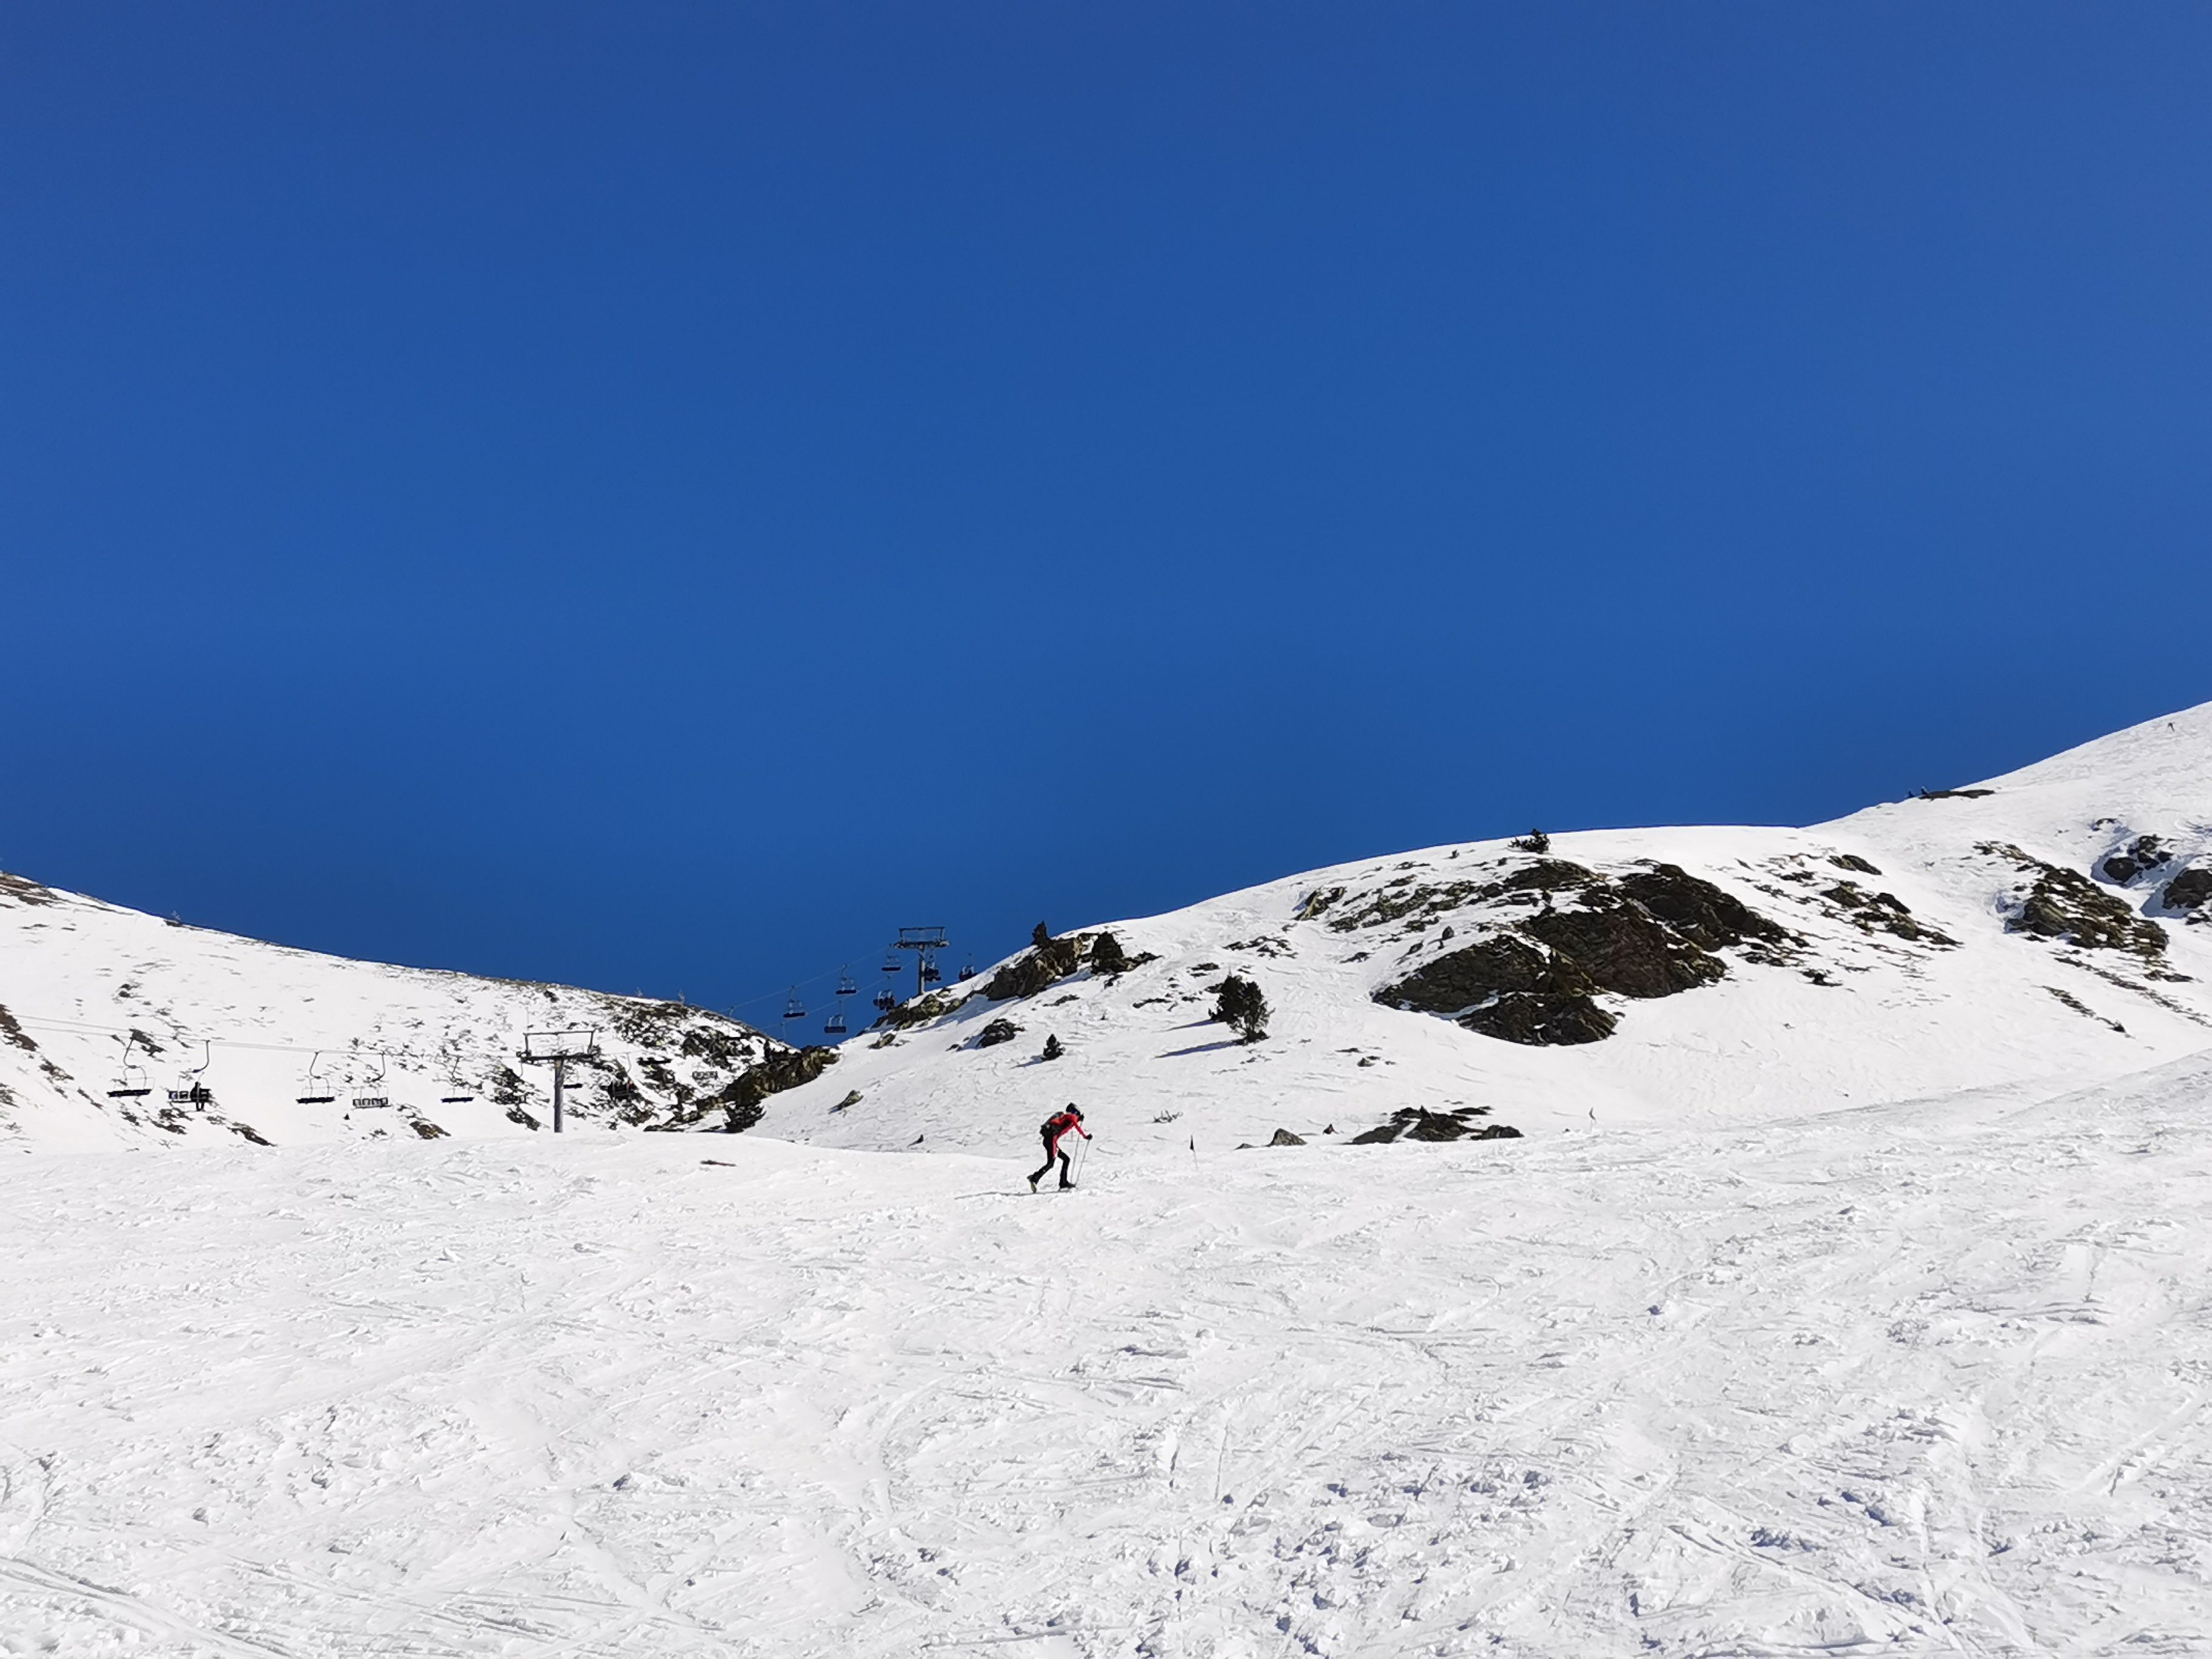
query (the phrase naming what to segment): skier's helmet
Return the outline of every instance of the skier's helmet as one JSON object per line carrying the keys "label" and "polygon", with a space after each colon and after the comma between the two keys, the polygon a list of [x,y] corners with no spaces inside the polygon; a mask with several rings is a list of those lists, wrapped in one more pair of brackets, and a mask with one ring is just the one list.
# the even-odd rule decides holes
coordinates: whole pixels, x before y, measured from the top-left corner
{"label": "skier's helmet", "polygon": [[1068,1115],[1079,1121],[1083,1117],[1083,1113],[1079,1107],[1071,1103],[1067,1109]]}

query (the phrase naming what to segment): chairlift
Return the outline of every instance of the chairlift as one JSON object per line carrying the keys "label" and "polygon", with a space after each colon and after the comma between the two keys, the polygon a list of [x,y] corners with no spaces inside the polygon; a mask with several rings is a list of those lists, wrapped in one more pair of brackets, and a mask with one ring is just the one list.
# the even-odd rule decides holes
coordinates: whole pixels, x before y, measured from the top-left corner
{"label": "chairlift", "polygon": [[825,1035],[842,1036],[848,1032],[847,1022],[842,1006],[834,1006],[825,1020],[823,1029]]}
{"label": "chairlift", "polygon": [[333,1093],[320,1091],[327,1089],[329,1085],[319,1083],[316,1075],[319,1061],[319,1050],[314,1053],[301,1086],[303,1092],[295,1098],[297,1103],[318,1105],[333,1103],[337,1098]]}
{"label": "chairlift", "polygon": [[898,1000],[895,993],[886,987],[878,992],[872,1000],[874,1007],[884,1012],[889,1012],[896,1007]]}
{"label": "chairlift", "polygon": [[388,1056],[380,1051],[380,1070],[365,1085],[372,1091],[368,1094],[354,1097],[350,1104],[353,1109],[388,1109],[392,1103],[388,1097],[380,1091],[388,1069]]}
{"label": "chairlift", "polygon": [[896,977],[902,970],[902,966],[894,951],[887,954],[882,970],[886,977]]}
{"label": "chairlift", "polygon": [[448,1066],[448,1086],[453,1092],[440,1097],[440,1104],[468,1103],[473,1102],[476,1097],[466,1082],[460,1077],[458,1062]]}
{"label": "chairlift", "polygon": [[957,974],[957,981],[964,982],[975,978],[977,971],[972,961],[964,963]]}
{"label": "chairlift", "polygon": [[799,999],[794,988],[789,993],[783,1019],[789,1021],[805,1018],[807,1012],[802,1001]]}
{"label": "chairlift", "polygon": [[924,983],[937,983],[941,981],[943,975],[933,962],[925,958],[921,966],[920,977]]}
{"label": "chairlift", "polygon": [[187,1070],[183,1075],[183,1086],[167,1090],[168,1102],[173,1105],[189,1105],[202,1110],[213,1103],[213,1096],[200,1079],[211,1061],[211,1040],[204,1040],[204,1056],[200,1066]]}
{"label": "chairlift", "polygon": [[836,994],[840,998],[848,997],[858,994],[858,987],[848,971],[842,968]]}
{"label": "chairlift", "polygon": [[110,1098],[141,1098],[151,1094],[151,1090],[144,1068],[132,1064],[130,1058],[132,1049],[140,1041],[134,1029],[127,1036],[116,1086],[106,1091]]}

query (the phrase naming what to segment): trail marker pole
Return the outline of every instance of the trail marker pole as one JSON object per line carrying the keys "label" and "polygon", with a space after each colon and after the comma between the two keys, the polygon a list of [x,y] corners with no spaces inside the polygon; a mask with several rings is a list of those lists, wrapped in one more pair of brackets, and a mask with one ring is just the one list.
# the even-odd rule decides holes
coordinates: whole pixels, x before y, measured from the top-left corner
{"label": "trail marker pole", "polygon": [[552,1068],[553,1104],[552,1131],[558,1135],[564,1130],[564,1096],[566,1066],[572,1060],[595,1058],[599,1053],[595,1029],[581,1028],[554,1031],[526,1032],[520,1058],[527,1064],[550,1064]]}

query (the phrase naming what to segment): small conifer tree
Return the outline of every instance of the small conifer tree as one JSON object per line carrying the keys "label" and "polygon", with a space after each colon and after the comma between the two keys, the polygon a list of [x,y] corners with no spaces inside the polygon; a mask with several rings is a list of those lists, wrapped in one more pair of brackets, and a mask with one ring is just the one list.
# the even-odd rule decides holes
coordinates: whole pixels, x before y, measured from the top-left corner
{"label": "small conifer tree", "polygon": [[1062,1057],[1065,1052],[1056,1035],[1049,1033],[1040,1057],[1043,1060],[1054,1060]]}
{"label": "small conifer tree", "polygon": [[1255,1042],[1264,1038],[1271,1012],[1262,992],[1255,981],[1233,975],[1224,979],[1218,989],[1212,1019],[1230,1025],[1245,1043]]}

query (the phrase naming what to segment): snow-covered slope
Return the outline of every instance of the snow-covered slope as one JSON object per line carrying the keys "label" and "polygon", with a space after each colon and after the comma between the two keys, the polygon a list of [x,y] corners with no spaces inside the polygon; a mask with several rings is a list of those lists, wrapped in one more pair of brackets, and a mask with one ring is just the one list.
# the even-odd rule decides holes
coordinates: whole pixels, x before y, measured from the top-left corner
{"label": "snow-covered slope", "polygon": [[1723,1127],[1670,1125],[1488,1145],[1169,1153],[1102,1139],[1076,1194],[1016,1197],[1021,1161],[842,1153],[748,1137],[551,1137],[0,1161],[0,1653],[130,1656],[877,1659],[985,1653],[1049,1659],[1612,1659],[1612,1656],[2203,1654],[2212,1601],[2212,1069],[2192,1060],[2054,1102],[2024,1087]]}
{"label": "snow-covered slope", "polygon": [[[601,1058],[572,1068],[567,1103],[580,1127],[652,1127],[700,1117],[719,1127],[728,1115],[700,1106],[781,1046],[722,1016],[669,1002],[345,960],[199,929],[0,874],[0,1148],[83,1151],[258,1137],[269,1141],[415,1136],[526,1134],[550,1116],[550,1077],[516,1059],[526,1030],[594,1028]],[[197,1085],[211,1098],[170,1103]]]}
{"label": "snow-covered slope", "polygon": [[[821,1080],[769,1102],[763,1132],[833,1146],[993,1151],[1025,1144],[1048,1109],[1073,1100],[1123,1146],[1232,1146],[1286,1130],[1310,1139],[1369,1131],[1411,1111],[1528,1133],[1629,1123],[1691,1125],[1891,1102],[2004,1084],[2057,1092],[2148,1067],[2212,1046],[2212,703],[2106,738],[1979,787],[1882,805],[1814,829],[1699,828],[1560,834],[1542,855],[1496,842],[1441,848],[1309,872],[1164,915],[1085,929],[1062,961],[1072,967],[1101,930],[1142,964],[1110,975],[1083,965],[1028,995],[993,1000],[989,974],[945,994],[939,1016],[853,1039]],[[1231,972],[1257,981],[1274,1010],[1268,1039],[1246,1047],[1207,1019],[1212,987]],[[1011,1041],[985,1044],[986,1030],[1001,1019],[1018,1029]],[[1048,1036],[1066,1055],[1039,1059]]]}

